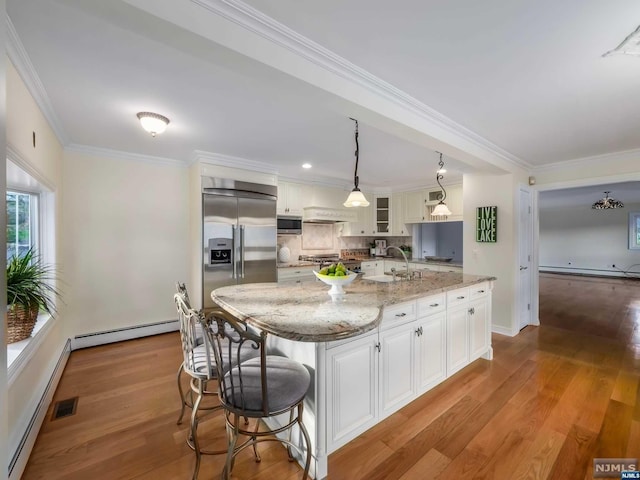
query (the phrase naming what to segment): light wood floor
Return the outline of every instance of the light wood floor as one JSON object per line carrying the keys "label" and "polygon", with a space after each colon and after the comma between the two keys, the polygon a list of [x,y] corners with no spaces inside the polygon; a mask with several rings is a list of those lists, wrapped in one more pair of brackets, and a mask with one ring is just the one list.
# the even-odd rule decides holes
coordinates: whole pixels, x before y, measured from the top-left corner
{"label": "light wood floor", "polygon": [[[527,327],[515,338],[493,335],[494,361],[477,361],[329,457],[329,480],[418,480],[467,478],[506,480],[532,479],[591,480],[593,457],[640,457],[640,281],[599,279],[545,274],[541,275],[541,327]],[[184,441],[187,424],[176,426],[178,398],[173,375],[180,360],[178,334],[169,334],[73,352],[55,396],[55,400],[80,396],[76,415],[51,422],[50,412],[42,427],[23,479],[190,479],[194,458]],[[301,477],[299,468],[286,460],[285,450],[276,444],[265,444],[262,463],[256,464],[248,452],[237,464],[233,474],[236,479],[288,480]],[[221,419],[215,416],[202,424],[204,435],[219,446],[225,441]],[[218,478],[222,463],[221,457],[204,457],[200,479]]]}

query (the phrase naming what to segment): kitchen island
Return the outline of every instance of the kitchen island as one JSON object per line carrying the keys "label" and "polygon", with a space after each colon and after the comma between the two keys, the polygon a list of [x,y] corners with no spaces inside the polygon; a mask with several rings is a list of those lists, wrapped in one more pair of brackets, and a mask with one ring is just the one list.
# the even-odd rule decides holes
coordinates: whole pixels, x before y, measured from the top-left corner
{"label": "kitchen island", "polygon": [[487,359],[492,357],[490,337],[491,315],[491,290],[494,278],[445,272],[430,272],[417,280],[379,283],[359,278],[345,288],[346,294],[338,296],[327,295],[329,286],[319,282],[252,284],[224,287],[211,292],[212,300],[233,316],[269,332],[269,348],[302,362],[312,373],[312,386],[306,397],[304,421],[312,438],[313,476],[324,479],[327,475],[327,456],[363,432],[481,356]]}

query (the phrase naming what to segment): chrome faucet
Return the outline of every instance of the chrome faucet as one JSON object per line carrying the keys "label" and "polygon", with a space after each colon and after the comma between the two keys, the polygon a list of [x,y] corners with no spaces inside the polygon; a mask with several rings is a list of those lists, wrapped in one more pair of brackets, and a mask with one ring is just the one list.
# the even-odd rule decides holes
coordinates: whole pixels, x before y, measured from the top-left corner
{"label": "chrome faucet", "polygon": [[[385,253],[388,253],[388,250],[393,248],[394,249],[398,250],[401,254],[405,262],[406,268],[406,278],[409,279],[409,263],[407,258],[406,255],[403,250],[398,247],[394,246],[389,246],[385,249]],[[394,273],[394,280],[395,278],[395,271]]]}

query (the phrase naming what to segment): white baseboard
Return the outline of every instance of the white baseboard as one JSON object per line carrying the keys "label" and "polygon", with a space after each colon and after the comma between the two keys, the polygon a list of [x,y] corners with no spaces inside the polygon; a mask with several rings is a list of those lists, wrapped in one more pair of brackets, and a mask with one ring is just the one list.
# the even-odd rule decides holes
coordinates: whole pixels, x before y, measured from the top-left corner
{"label": "white baseboard", "polygon": [[60,356],[50,378],[27,426],[12,455],[9,465],[8,480],[19,480],[25,468],[34,444],[56,389],[65,367],[71,351],[70,339],[66,341]]}
{"label": "white baseboard", "polygon": [[493,324],[492,327],[492,332],[495,333],[503,335],[512,337],[518,334],[519,330],[515,330],[514,332],[512,328],[510,328]]}
{"label": "white baseboard", "polygon": [[122,341],[175,331],[179,331],[179,323],[177,319],[150,324],[129,327],[75,336],[71,341],[71,349],[73,350]]}

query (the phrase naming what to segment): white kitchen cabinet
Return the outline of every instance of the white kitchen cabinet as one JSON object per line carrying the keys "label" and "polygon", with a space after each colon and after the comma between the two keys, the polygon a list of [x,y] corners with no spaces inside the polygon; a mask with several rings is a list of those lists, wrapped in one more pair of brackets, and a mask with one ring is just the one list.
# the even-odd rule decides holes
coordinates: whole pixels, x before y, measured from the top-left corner
{"label": "white kitchen cabinet", "polygon": [[405,194],[401,192],[399,193],[394,193],[391,198],[392,203],[391,206],[391,233],[395,236],[412,236],[412,229],[411,225],[406,225],[405,220],[404,204],[405,202]]}
{"label": "white kitchen cabinet", "polygon": [[302,216],[304,207],[306,206],[304,199],[304,185],[282,181],[278,183],[277,214],[282,215],[289,215]]}
{"label": "white kitchen cabinet", "polygon": [[364,192],[363,193],[370,203],[369,207],[353,207],[352,209],[356,211],[357,215],[357,221],[340,224],[339,231],[340,236],[370,236],[375,235],[375,232],[373,224],[373,198],[371,194]]}
{"label": "white kitchen cabinet", "polygon": [[486,285],[482,285],[471,290],[471,300],[469,304],[470,354],[469,361],[473,361],[481,356],[486,355],[490,347],[490,334],[491,330],[490,319],[491,306],[490,299]]}
{"label": "white kitchen cabinet", "polygon": [[467,311],[467,304],[455,308],[449,309],[446,316],[446,341],[447,363],[447,376],[451,376],[469,363],[469,325]]}
{"label": "white kitchen cabinet", "polygon": [[420,223],[425,221],[425,205],[426,191],[422,190],[417,191],[405,192],[404,197],[404,221],[407,223]]}
{"label": "white kitchen cabinet", "polygon": [[414,399],[416,395],[415,368],[415,341],[414,322],[381,332],[379,336],[380,354],[379,374],[380,396],[380,405],[379,420],[385,418]]}
{"label": "white kitchen cabinet", "polygon": [[438,197],[441,193],[441,190],[434,190],[427,193],[427,197],[428,201],[426,205],[424,222],[433,223],[455,221],[463,221],[463,204],[462,185],[453,185],[447,186],[445,188],[447,194],[444,202],[452,213],[448,216],[433,216],[430,214],[437,205],[436,201],[431,199]]}
{"label": "white kitchen cabinet", "polygon": [[327,447],[328,452],[334,451],[378,422],[378,339],[377,332],[356,339],[333,348],[328,348],[326,357],[327,367],[327,395],[328,401],[327,428]]}
{"label": "white kitchen cabinet", "polygon": [[374,206],[373,211],[374,218],[373,220],[374,234],[378,236],[388,236],[392,234],[391,228],[392,212],[391,206],[392,204],[392,200],[390,195],[375,195],[373,202]]}
{"label": "white kitchen cabinet", "polygon": [[299,281],[311,279],[315,277],[312,270],[317,267],[311,266],[303,266],[299,267],[282,267],[277,269],[278,279],[279,282],[286,281]]}
{"label": "white kitchen cabinet", "polygon": [[482,283],[468,288],[447,292],[447,376],[452,375],[472,361],[482,356],[488,359],[492,357],[490,342],[491,326],[491,300],[489,283]]}
{"label": "white kitchen cabinet", "polygon": [[361,270],[364,276],[372,276],[383,275],[385,270],[384,269],[384,264],[385,266],[384,260],[379,260],[375,261],[365,261],[361,262]]}
{"label": "white kitchen cabinet", "polygon": [[480,356],[491,359],[490,330],[491,304],[491,284],[486,282],[480,284],[430,296],[384,308],[380,325],[376,331],[354,339],[348,339],[326,344],[327,434],[327,452],[331,453],[461,369]]}

